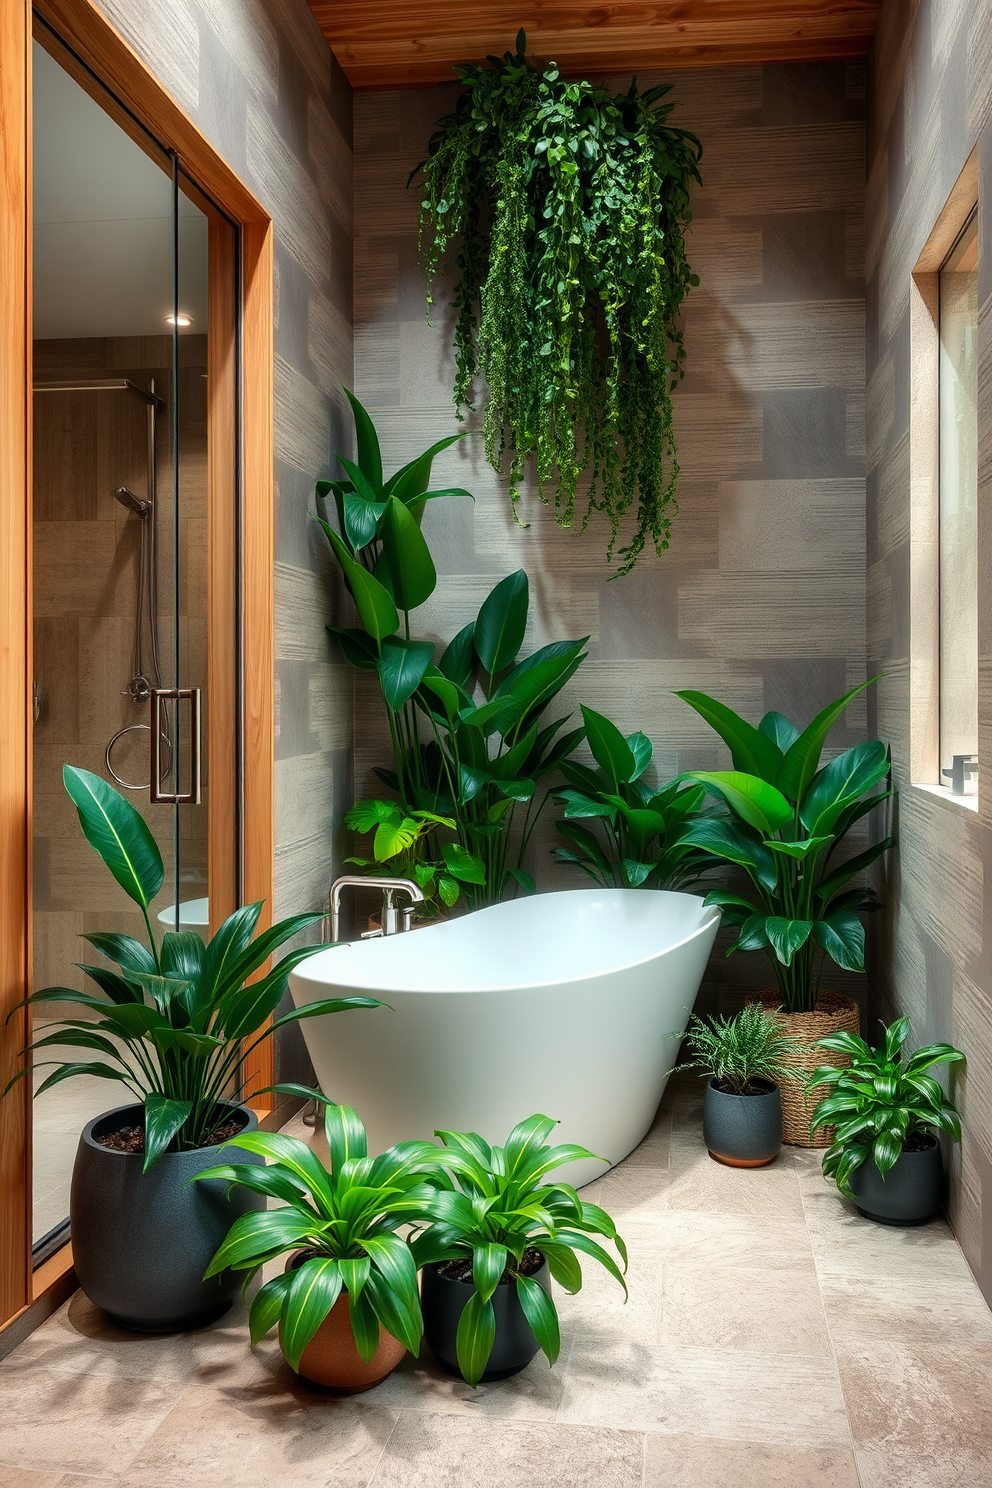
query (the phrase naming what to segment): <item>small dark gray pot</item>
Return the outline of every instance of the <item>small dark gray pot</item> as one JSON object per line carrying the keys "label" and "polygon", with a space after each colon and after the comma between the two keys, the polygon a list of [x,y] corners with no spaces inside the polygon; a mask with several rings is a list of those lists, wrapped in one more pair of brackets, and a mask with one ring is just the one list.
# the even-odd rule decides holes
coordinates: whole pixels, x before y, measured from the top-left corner
{"label": "small dark gray pot", "polygon": [[921,1152],[904,1151],[884,1179],[872,1158],[851,1173],[849,1183],[859,1214],[878,1223],[895,1226],[913,1226],[925,1223],[937,1213],[941,1206],[943,1187],[943,1168],[941,1150],[936,1138],[931,1137],[932,1146]]}
{"label": "small dark gray pot", "polygon": [[738,1167],[759,1167],[771,1163],[779,1153],[782,1141],[782,1111],[779,1087],[768,1080],[754,1080],[754,1084],[763,1087],[763,1093],[744,1096],[723,1092],[710,1080],[704,1094],[703,1131],[705,1144],[713,1158],[726,1165]]}
{"label": "small dark gray pot", "polygon": [[[70,1216],[74,1266],[82,1291],[118,1324],[140,1332],[171,1332],[206,1325],[227,1311],[242,1281],[239,1274],[230,1271],[204,1282],[202,1276],[235,1219],[243,1213],[265,1207],[265,1199],[243,1188],[216,1181],[186,1184],[191,1177],[221,1161],[224,1145],[164,1154],[147,1175],[142,1172],[143,1154],[114,1151],[101,1145],[95,1138],[143,1121],[142,1105],[116,1108],[89,1122],[81,1134],[71,1181]],[[265,1161],[255,1154],[229,1148],[229,1157],[247,1165]],[[257,1117],[245,1107],[231,1107],[246,1119],[242,1131],[257,1130]]]}
{"label": "small dark gray pot", "polygon": [[[424,1337],[436,1359],[447,1372],[461,1379],[456,1348],[457,1327],[463,1310],[474,1290],[471,1279],[461,1280],[443,1276],[431,1265],[422,1271],[421,1303],[424,1323]],[[499,1380],[520,1373],[539,1350],[540,1346],[526,1318],[517,1296],[515,1283],[498,1284],[492,1297],[496,1321],[495,1342],[486,1368],[480,1379],[484,1382]],[[550,1272],[546,1259],[532,1277],[550,1293]]]}

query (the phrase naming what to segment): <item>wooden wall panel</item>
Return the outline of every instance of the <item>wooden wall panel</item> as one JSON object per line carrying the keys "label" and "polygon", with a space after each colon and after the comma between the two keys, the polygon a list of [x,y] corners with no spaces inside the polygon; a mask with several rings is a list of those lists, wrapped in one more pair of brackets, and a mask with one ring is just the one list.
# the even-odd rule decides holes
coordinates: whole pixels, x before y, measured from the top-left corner
{"label": "wooden wall panel", "polygon": [[605,7],[569,0],[449,0],[329,0],[310,0],[310,6],[352,87],[362,89],[413,87],[452,80],[451,65],[457,61],[477,60],[512,47],[519,27],[524,26],[532,51],[555,59],[567,73],[732,66],[865,57],[870,49],[881,0],[683,0],[646,4],[638,0],[619,0]]}

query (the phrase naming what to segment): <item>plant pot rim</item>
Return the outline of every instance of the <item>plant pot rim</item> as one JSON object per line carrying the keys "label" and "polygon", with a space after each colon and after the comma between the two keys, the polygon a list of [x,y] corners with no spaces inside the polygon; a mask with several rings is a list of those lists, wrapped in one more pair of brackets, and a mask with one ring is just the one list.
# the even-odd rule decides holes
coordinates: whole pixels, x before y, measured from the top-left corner
{"label": "plant pot rim", "polygon": [[[473,1277],[471,1273],[463,1277],[443,1276],[438,1268],[447,1262],[443,1260],[429,1263],[422,1269],[432,1271],[441,1281],[457,1285],[474,1285]],[[527,1279],[535,1279],[548,1270],[548,1260],[546,1254],[536,1245],[527,1248],[537,1251],[541,1256],[541,1265],[528,1275]],[[503,1285],[503,1279],[506,1275],[506,1267],[497,1285]]]}
{"label": "plant pot rim", "polygon": [[[143,1151],[135,1152],[125,1152],[106,1146],[94,1138],[93,1133],[95,1128],[112,1117],[122,1117],[129,1112],[139,1112],[143,1120],[144,1104],[139,1102],[131,1102],[126,1105],[110,1108],[87,1122],[80,1135],[80,1142],[108,1157],[133,1160],[143,1164],[145,1155]],[[223,1142],[177,1151],[165,1151],[158,1160],[159,1164],[167,1159],[190,1158],[196,1153],[219,1152],[234,1139],[226,1138]],[[238,1136],[250,1127],[253,1119],[257,1120],[254,1111],[248,1106],[232,1102],[219,1103],[233,1113],[242,1113],[246,1119]],[[118,1126],[109,1128],[110,1131],[122,1129]],[[121,1126],[128,1124],[122,1120]]]}
{"label": "plant pot rim", "polygon": [[860,1012],[860,1005],[855,998],[843,993],[825,990],[818,993],[813,1008],[791,1011],[778,992],[767,990],[754,993],[750,1000],[758,1002],[768,1009],[778,1013],[781,1017],[791,1019],[801,1019],[811,1017],[821,1018],[836,1016],[853,1008]]}
{"label": "plant pot rim", "polygon": [[707,1089],[712,1090],[715,1095],[726,1098],[751,1101],[771,1098],[780,1093],[780,1088],[778,1084],[766,1077],[757,1077],[750,1083],[763,1085],[768,1088],[759,1091],[745,1092],[726,1091],[719,1089],[713,1076],[707,1083]]}

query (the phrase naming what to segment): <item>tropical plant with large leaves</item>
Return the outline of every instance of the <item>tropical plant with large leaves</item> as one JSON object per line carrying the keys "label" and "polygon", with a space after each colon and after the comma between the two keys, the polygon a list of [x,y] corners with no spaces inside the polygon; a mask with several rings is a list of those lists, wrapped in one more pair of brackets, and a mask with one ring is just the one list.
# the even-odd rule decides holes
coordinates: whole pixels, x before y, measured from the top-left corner
{"label": "tropical plant with large leaves", "polygon": [[934,1042],[905,1057],[904,1047],[910,1031],[909,1018],[902,1016],[885,1029],[882,1047],[872,1049],[856,1034],[841,1032],[820,1038],[814,1047],[836,1052],[844,1057],[844,1065],[825,1065],[808,1076],[809,1087],[830,1086],[829,1092],[814,1108],[813,1129],[835,1126],[834,1140],[823,1156],[823,1176],[834,1178],[840,1191],[851,1198],[850,1175],[866,1162],[872,1159],[883,1179],[915,1136],[944,1133],[953,1141],[961,1140],[961,1113],[928,1071],[939,1065],[950,1065],[964,1060],[964,1054],[946,1042]]}
{"label": "tropical plant with large leaves", "polygon": [[[626,736],[606,717],[582,705],[586,739],[597,767],[592,768],[571,757],[561,762],[561,769],[571,786],[554,791],[554,799],[564,806],[564,817],[555,824],[569,845],[553,850],[559,860],[577,865],[601,887],[691,890],[713,863],[711,856],[683,838],[683,829],[699,812],[706,792],[702,784],[687,785],[680,779],[655,787],[644,779],[654,757],[651,741],[640,731]],[[583,822],[599,822],[600,834]]]}
{"label": "tropical plant with large leaves", "polygon": [[764,951],[769,957],[785,1010],[790,1013],[814,1010],[822,966],[827,959],[851,973],[864,970],[865,933],[860,913],[877,905],[872,891],[851,884],[894,844],[889,835],[842,861],[837,853],[854,826],[895,793],[885,783],[892,767],[888,748],[878,739],[857,745],[820,766],[820,758],[829,732],[853,699],[873,683],[865,682],[824,708],[803,731],[778,712],[767,713],[756,728],[720,701],[696,691],[676,693],[714,728],[730,749],[734,767],[732,771],[693,771],[685,777],[701,784],[729,809],[729,818],[701,816],[687,825],[682,841],[744,871],[754,890],[747,896],[723,887],[710,891],[705,902],[720,906],[725,922],[737,928],[737,939],[728,951]]}
{"label": "tropical plant with large leaves", "polygon": [[[392,741],[393,770],[376,772],[396,792],[405,819],[423,811],[454,820],[457,841],[464,853],[483,863],[484,883],[465,879],[465,897],[473,907],[500,901],[512,884],[532,892],[534,884],[522,865],[530,837],[548,796],[538,788],[584,737],[582,728],[563,732],[566,716],[545,725],[542,714],[584,661],[586,638],[552,643],[521,659],[529,605],[529,584],[522,569],[499,581],[484,601],[475,620],[464,626],[437,658],[434,642],[412,637],[410,615],[433,594],[438,576],[417,516],[430,495],[467,494],[451,490],[411,497],[408,511],[394,486],[385,501],[351,508],[355,493],[338,490],[340,532],[321,520],[354,601],[359,625],[333,629],[353,666],[377,673]],[[353,397],[360,465],[346,467],[353,476],[364,468],[381,481],[379,442],[372,420]],[[425,454],[416,485],[428,479]],[[432,446],[431,456],[459,435]]]}
{"label": "tropical plant with large leaves", "polygon": [[414,811],[407,815],[397,802],[378,799],[359,800],[344,815],[344,825],[362,835],[371,835],[372,857],[350,856],[344,862],[370,870],[370,876],[391,875],[415,881],[425,897],[417,909],[420,916],[430,919],[457,905],[465,884],[485,885],[485,869],[480,859],[469,853],[456,841],[441,842],[438,856],[432,856],[431,846],[438,830],[456,831],[455,819],[427,811]]}
{"label": "tropical plant with large leaves", "polygon": [[227,1144],[265,1157],[267,1166],[228,1163],[196,1175],[199,1180],[228,1180],[276,1202],[276,1207],[239,1216],[205,1273],[208,1278],[230,1269],[245,1272],[245,1289],[265,1263],[299,1252],[299,1263],[263,1284],[250,1303],[249,1326],[253,1346],[278,1323],[281,1346],[292,1369],[299,1370],[301,1355],[341,1295],[347,1294],[352,1331],[360,1356],[368,1363],[376,1353],[381,1326],[417,1355],[423,1331],[415,1264],[409,1243],[396,1232],[401,1226],[425,1219],[424,1203],[434,1198],[423,1177],[436,1169],[440,1150],[430,1141],[401,1142],[374,1158],[368,1155],[365,1129],[354,1110],[325,1100],[325,1126],[330,1156],[329,1171],[305,1143],[282,1133],[245,1132]]}
{"label": "tropical plant with large leaves", "polygon": [[515,1287],[517,1299],[539,1345],[553,1366],[561,1347],[557,1309],[548,1291],[523,1269],[527,1250],[537,1250],[546,1260],[553,1278],[571,1294],[581,1289],[582,1275],[578,1254],[587,1255],[603,1266],[627,1290],[618,1264],[595,1236],[613,1242],[626,1270],[627,1251],[611,1217],[601,1207],[584,1200],[554,1172],[565,1164],[595,1156],[575,1144],[546,1145],[557,1122],[538,1113],[516,1125],[503,1147],[489,1145],[479,1134],[439,1130],[434,1133],[445,1144],[437,1168],[424,1179],[433,1194],[425,1203],[430,1222],[419,1227],[411,1245],[418,1267],[459,1259],[471,1265],[471,1294],[459,1320],[456,1341],[457,1359],[465,1380],[475,1386],[484,1372],[495,1342],[495,1313],[491,1298],[503,1279]]}
{"label": "tropical plant with large leaves", "polygon": [[[289,972],[323,947],[309,944],[292,950],[256,980],[251,981],[278,948],[319,921],[320,914],[295,915],[255,934],[264,904],[247,904],[229,916],[208,944],[193,932],[167,932],[157,944],[148,911],[165,878],[159,849],[143,817],[108,782],[90,772],[66,765],[62,777],[86,837],[126,894],[140,908],[147,930],[147,945],[127,934],[99,931],[82,935],[104,960],[99,965],[79,964],[96,989],[91,993],[57,985],[36,991],[17,1006],[71,1003],[86,1011],[82,1018],[65,1018],[22,1051],[36,1065],[55,1065],[35,1092],[39,1095],[66,1079],[82,1076],[120,1083],[145,1109],[144,1171],[148,1171],[166,1150],[187,1150],[204,1146],[242,1095],[245,1058],[278,1028],[306,1017],[381,1006],[375,999],[361,996],[322,999],[268,1022],[285,993]],[[36,1060],[36,1054],[68,1048],[96,1056],[77,1060]],[[307,1096],[315,1094],[302,1086],[274,1085],[266,1090]],[[31,1071],[29,1063],[12,1078],[4,1093]]]}

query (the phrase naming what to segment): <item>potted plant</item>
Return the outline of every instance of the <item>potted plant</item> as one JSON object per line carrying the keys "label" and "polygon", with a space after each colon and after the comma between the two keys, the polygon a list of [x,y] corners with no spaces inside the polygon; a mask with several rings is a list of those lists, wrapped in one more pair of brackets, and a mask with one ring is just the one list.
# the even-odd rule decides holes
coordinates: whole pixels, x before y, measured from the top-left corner
{"label": "potted plant", "polygon": [[454,820],[458,845],[484,866],[484,882],[462,879],[464,896],[472,909],[499,902],[509,893],[534,892],[534,881],[521,865],[544,802],[538,787],[583,739],[582,728],[561,733],[568,717],[544,723],[544,711],[584,661],[586,638],[552,643],[521,659],[519,655],[528,619],[530,585],[522,569],[502,579],[485,599],[475,620],[462,628],[435,660],[436,644],[413,636],[411,616],[435,591],[438,575],[420,523],[427,499],[469,494],[459,489],[427,491],[433,457],[460,436],[446,438],[388,478],[384,477],[378,436],[367,410],[349,393],[356,429],[358,463],[337,457],[350,479],[318,483],[317,495],[335,495],[339,530],[319,519],[355,604],[357,625],[331,628],[351,665],[377,674],[392,743],[393,769],[375,772],[396,795],[405,817],[422,810]]}
{"label": "potted plant", "polygon": [[455,820],[427,811],[404,812],[398,802],[372,799],[357,801],[344,816],[344,825],[363,835],[373,833],[372,858],[356,856],[346,857],[345,862],[371,870],[372,875],[383,874],[405,878],[418,883],[425,897],[418,907],[418,918],[428,921],[443,917],[444,911],[458,905],[464,883],[485,885],[485,869],[480,859],[456,842],[436,843],[438,828],[455,830]]}
{"label": "potted plant", "polygon": [[[700,784],[687,786],[680,779],[656,788],[644,780],[652,760],[654,746],[641,731],[625,737],[610,719],[582,705],[586,739],[598,768],[593,769],[571,757],[562,760],[559,767],[571,786],[554,791],[555,800],[564,805],[564,818],[555,825],[571,846],[553,850],[559,860],[577,865],[601,887],[690,890],[713,863],[709,855],[682,838],[682,828],[698,812],[706,791]],[[603,831],[599,835],[582,822],[600,821]]]}
{"label": "potted plant", "polygon": [[938,1065],[959,1063],[965,1056],[950,1044],[939,1042],[920,1048],[906,1058],[903,1047],[909,1035],[909,1019],[903,1015],[885,1030],[882,1047],[872,1049],[857,1035],[841,1032],[819,1039],[817,1047],[840,1054],[844,1061],[822,1066],[810,1075],[810,1085],[829,1087],[830,1093],[819,1101],[813,1117],[816,1128],[834,1127],[833,1141],[823,1157],[823,1176],[834,1179],[841,1193],[853,1200],[860,1214],[882,1224],[909,1226],[925,1223],[941,1206],[944,1168],[937,1134],[944,1133],[955,1143],[961,1136],[960,1113],[928,1071]]}
{"label": "potted plant", "polygon": [[685,1036],[690,1058],[676,1070],[696,1069],[708,1077],[704,1097],[703,1138],[712,1158],[734,1167],[761,1167],[773,1162],[782,1144],[782,1106],[779,1086],[797,1078],[797,1072],[785,1062],[796,1041],[759,1004],[751,1003],[732,1017],[692,1018]]}
{"label": "potted plant", "polygon": [[[768,957],[777,985],[760,998],[797,1040],[787,1061],[807,1071],[820,1062],[814,1046],[819,1038],[843,1030],[859,1032],[859,1010],[853,999],[820,988],[822,969],[829,960],[846,972],[863,972],[865,935],[860,915],[877,904],[872,891],[851,884],[893,845],[889,835],[843,861],[838,853],[852,827],[894,793],[882,786],[890,772],[890,752],[878,739],[859,744],[820,766],[821,753],[830,730],[853,699],[871,683],[864,683],[828,706],[803,730],[773,711],[756,728],[717,700],[692,690],[677,694],[705,718],[730,747],[734,768],[730,771],[692,771],[686,777],[702,784],[726,806],[726,816],[701,816],[687,824],[682,839],[744,872],[753,890],[744,896],[735,887],[711,889],[705,903],[720,905],[726,923],[736,928],[738,938],[728,952],[761,951]],[[799,1146],[828,1146],[829,1135],[811,1133],[810,1120],[817,1093],[798,1081],[782,1089],[784,1141]]]}
{"label": "potted plant", "polygon": [[[228,1198],[219,1184],[188,1188],[189,1180],[216,1162],[220,1145],[258,1125],[254,1114],[242,1103],[244,1058],[276,1029],[304,1017],[380,1005],[369,997],[326,999],[267,1022],[284,995],[289,972],[321,946],[300,946],[248,984],[277,948],[319,920],[317,914],[294,915],[254,936],[263,904],[247,904],[230,916],[207,944],[195,932],[167,933],[156,943],[148,910],[164,881],[163,859],[142,816],[101,777],[67,765],[62,776],[88,841],[145,918],[148,944],[123,934],[95,931],[84,936],[107,964],[80,966],[97,990],[49,987],[24,1000],[34,1007],[52,1001],[77,1003],[85,1016],[65,1019],[23,1051],[32,1057],[52,1047],[84,1050],[99,1057],[77,1062],[58,1059],[36,1094],[77,1075],[121,1084],[132,1100],[88,1123],[81,1136],[72,1176],[70,1210],[74,1265],[82,1290],[119,1323],[143,1331],[169,1331],[201,1324],[226,1311],[237,1289],[235,1276],[216,1273],[206,1282],[203,1273],[235,1216],[260,1203],[247,1188]],[[304,1087],[275,1085],[270,1092],[311,1095]],[[26,1067],[7,1086],[29,1073]]]}
{"label": "potted plant", "polygon": [[557,1123],[539,1114],[516,1125],[503,1147],[492,1147],[476,1133],[436,1131],[445,1148],[438,1168],[425,1180],[434,1193],[424,1203],[430,1222],[415,1235],[412,1252],[421,1267],[425,1340],[442,1367],[473,1385],[519,1373],[541,1348],[553,1366],[560,1349],[558,1316],[551,1294],[551,1277],[572,1294],[581,1288],[582,1278],[577,1252],[593,1257],[626,1289],[622,1274],[610,1253],[592,1237],[599,1234],[612,1241],[627,1268],[626,1248],[605,1210],[581,1199],[573,1188],[550,1174],[567,1163],[594,1156],[584,1148],[570,1144],[548,1147],[544,1142]]}
{"label": "potted plant", "polygon": [[415,1265],[408,1241],[397,1233],[400,1226],[423,1217],[423,1174],[436,1169],[440,1151],[432,1142],[400,1142],[374,1159],[368,1156],[365,1130],[354,1110],[325,1101],[325,1125],[330,1155],[328,1171],[307,1145],[283,1133],[246,1132],[229,1143],[269,1162],[267,1166],[235,1163],[216,1166],[199,1175],[200,1181],[227,1183],[276,1201],[279,1207],[238,1217],[208,1267],[207,1276],[243,1271],[245,1289],[264,1264],[286,1256],[285,1270],[262,1285],[250,1304],[249,1325],[252,1346],[278,1324],[281,1350],[292,1369],[314,1382],[342,1393],[355,1393],[377,1384],[394,1369],[407,1350],[417,1355],[423,1331]]}

